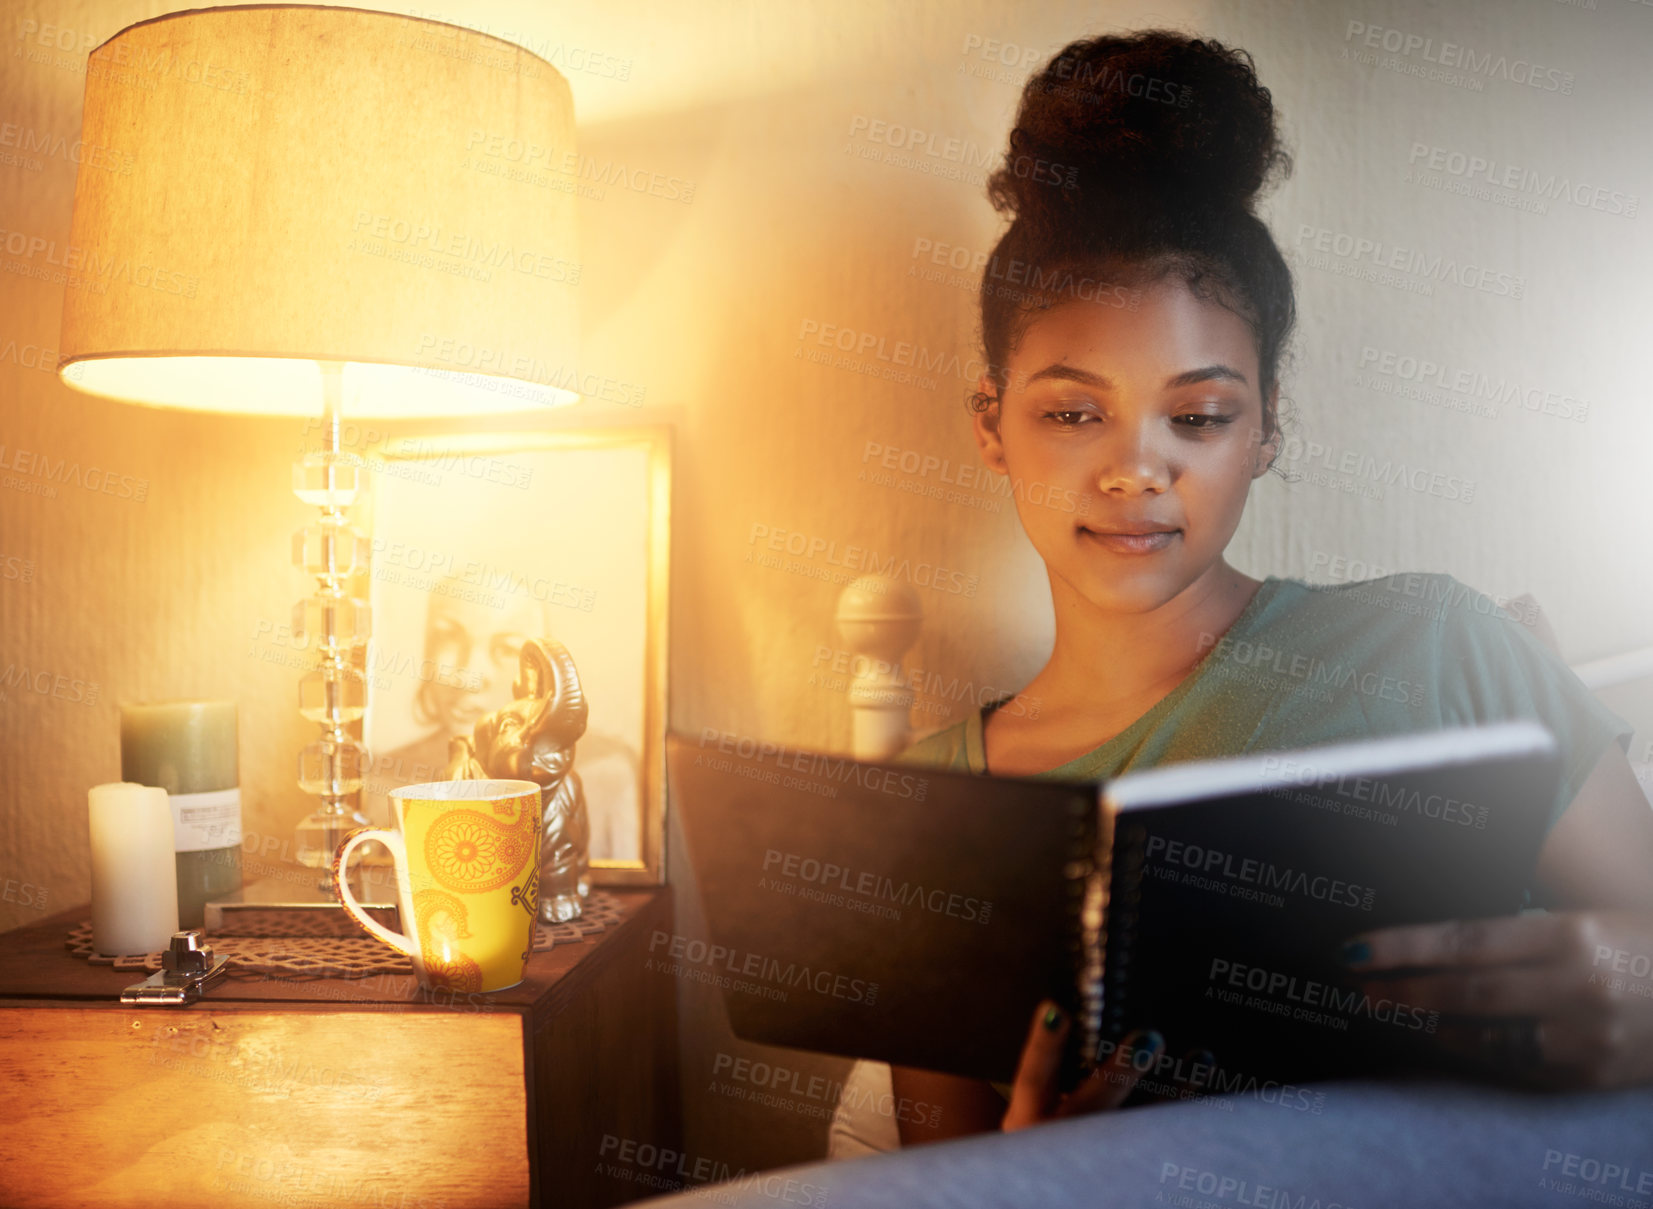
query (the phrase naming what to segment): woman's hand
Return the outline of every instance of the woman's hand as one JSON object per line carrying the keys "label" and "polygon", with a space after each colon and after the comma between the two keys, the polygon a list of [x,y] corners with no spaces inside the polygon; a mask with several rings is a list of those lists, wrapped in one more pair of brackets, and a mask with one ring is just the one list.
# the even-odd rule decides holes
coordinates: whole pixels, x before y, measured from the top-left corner
{"label": "woman's hand", "polygon": [[1157,1032],[1139,1030],[1127,1036],[1105,1063],[1101,1063],[1074,1091],[1064,1094],[1059,1089],[1063,1046],[1071,1024],[1066,1014],[1048,999],[1037,1008],[1014,1080],[1011,1098],[1000,1128],[1006,1132],[1017,1130],[1048,1120],[1116,1108],[1126,1098],[1144,1071],[1151,1067],[1165,1043]]}
{"label": "woman's hand", "polygon": [[1442,1013],[1435,1041],[1491,1075],[1559,1090],[1620,1087],[1653,1081],[1653,915],[1628,911],[1571,911],[1383,929],[1353,937],[1344,947],[1344,958],[1368,995]]}

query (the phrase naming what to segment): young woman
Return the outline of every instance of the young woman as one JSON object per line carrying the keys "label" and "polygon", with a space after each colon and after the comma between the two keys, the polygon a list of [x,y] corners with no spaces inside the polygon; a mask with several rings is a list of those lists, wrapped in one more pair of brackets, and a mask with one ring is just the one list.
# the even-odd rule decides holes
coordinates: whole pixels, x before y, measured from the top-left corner
{"label": "young woman", "polygon": [[[905,760],[981,773],[1066,778],[1109,776],[1146,765],[1520,717],[1542,720],[1565,749],[1563,781],[1539,863],[1535,901],[1550,913],[1373,932],[1350,940],[1344,954],[1355,971],[1415,970],[1383,993],[1459,1022],[1441,1027],[1440,1043],[1486,1062],[1488,1072],[1554,1087],[1601,1087],[1653,1081],[1653,980],[1635,977],[1653,955],[1653,814],[1625,759],[1631,728],[1599,703],[1531,629],[1448,575],[1403,575],[1331,587],[1245,575],[1223,559],[1254,480],[1269,471],[1280,447],[1277,376],[1295,314],[1291,275],[1266,227],[1251,210],[1257,194],[1291,166],[1277,139],[1272,101],[1244,52],[1165,31],[1085,39],[1069,45],[1027,83],[1006,158],[988,186],[995,208],[1014,216],[984,276],[980,301],[986,361],[973,425],[984,462],[1013,481],[1021,524],[1048,569],[1057,629],[1050,661],[1022,691],[907,749]],[[935,1129],[902,1122],[906,1144],[1117,1106],[1165,1039],[1140,1029],[1086,1085],[1063,1097],[1054,1076],[1068,1021],[1049,1003],[1036,1014],[1013,1087],[895,1068],[895,1093],[942,1106]]]}

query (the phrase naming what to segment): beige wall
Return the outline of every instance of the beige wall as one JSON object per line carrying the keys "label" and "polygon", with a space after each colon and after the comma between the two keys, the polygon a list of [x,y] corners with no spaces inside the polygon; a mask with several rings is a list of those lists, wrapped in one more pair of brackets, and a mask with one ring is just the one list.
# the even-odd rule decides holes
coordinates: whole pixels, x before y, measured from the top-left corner
{"label": "beige wall", "polygon": [[[678,426],[671,622],[671,724],[844,748],[849,725],[840,694],[810,681],[817,645],[830,642],[836,592],[825,557],[782,571],[746,563],[755,525],[883,551],[961,572],[969,591],[920,590],[930,620],[913,661],[985,692],[1017,688],[1040,667],[1052,630],[1043,571],[1011,513],[862,481],[868,443],[973,466],[962,375],[914,385],[806,360],[810,323],[973,358],[973,283],[923,280],[918,240],[987,251],[999,227],[977,183],[859,157],[886,151],[865,130],[886,121],[989,149],[1001,147],[1026,68],[981,57],[987,38],[1046,53],[1082,33],[1170,21],[1250,48],[1283,113],[1298,172],[1267,204],[1267,216],[1298,273],[1301,325],[1286,385],[1303,439],[1342,457],[1391,459],[1475,483],[1469,504],[1389,485],[1377,499],[1306,481],[1260,483],[1229,554],[1247,572],[1327,579],[1334,558],[1394,569],[1446,570],[1489,594],[1535,593],[1573,663],[1647,644],[1649,411],[1639,363],[1651,319],[1649,221],[1553,200],[1543,215],[1407,180],[1414,143],[1536,169],[1646,200],[1653,183],[1645,147],[1653,9],[1636,3],[1285,2],[1056,5],[793,3],[575,6],[553,18],[538,3],[451,3],[415,11],[513,33],[542,53],[581,48],[630,65],[568,71],[586,152],[695,182],[689,205],[611,189],[582,209],[587,365],[646,388],[642,412],[592,402],[539,425],[669,422]],[[25,363],[33,346],[55,347],[63,286],[27,276],[31,259],[6,252],[0,273],[0,435],[8,465],[18,450],[111,470],[148,485],[142,502],[71,486],[32,495],[38,477],[12,469],[0,487],[0,667],[65,678],[61,697],[9,679],[1,699],[0,928],[40,918],[17,898],[26,883],[53,911],[87,899],[86,787],[118,777],[116,701],[202,695],[240,702],[245,826],[282,836],[309,807],[292,782],[293,756],[311,729],[297,717],[294,672],[248,654],[259,619],[284,620],[306,581],[287,564],[287,537],[308,515],[286,488],[300,423],[157,412],[86,397]],[[86,50],[129,23],[183,5],[25,0],[7,5],[0,41],[0,122],[75,139]],[[707,1094],[716,1054],[732,1051],[713,999],[688,986],[681,991],[689,1152],[737,1167],[807,1159],[822,1146],[822,1122]],[[1497,404],[1489,418],[1453,409],[1450,391],[1414,400],[1399,376],[1363,378],[1366,348],[1589,401],[1584,423]],[[1367,65],[1352,21],[1570,72],[1570,96],[1485,77],[1478,91],[1421,77],[1421,53]],[[1520,300],[1403,272],[1393,283],[1360,279],[1353,258],[1307,259],[1321,231],[1480,266],[1522,283]],[[49,153],[37,165],[0,163],[0,227],[66,242],[76,167]],[[928,697],[923,725],[962,717],[969,698]],[[1648,697],[1626,690],[1609,699],[1641,726],[1653,718]],[[44,26],[68,32],[65,51],[40,47]],[[798,1070],[838,1072],[842,1064],[796,1058]],[[96,700],[75,702],[74,681],[97,685]],[[692,896],[679,895],[686,928],[695,925]]]}

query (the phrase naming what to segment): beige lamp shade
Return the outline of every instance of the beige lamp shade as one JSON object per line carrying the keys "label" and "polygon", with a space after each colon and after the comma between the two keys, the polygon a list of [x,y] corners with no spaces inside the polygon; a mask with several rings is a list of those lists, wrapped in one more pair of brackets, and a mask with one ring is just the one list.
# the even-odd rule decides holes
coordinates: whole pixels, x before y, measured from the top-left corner
{"label": "beige lamp shade", "polygon": [[271,5],[194,10],[131,25],[90,53],[82,138],[107,153],[82,163],[76,189],[60,343],[59,377],[79,390],[153,405],[264,414],[315,415],[322,409],[321,361],[343,362],[343,409],[359,416],[423,416],[530,409],[576,400],[577,305],[580,277],[574,208],[578,174],[571,89],[550,63],[515,45],[459,27],[393,14],[342,8]]}

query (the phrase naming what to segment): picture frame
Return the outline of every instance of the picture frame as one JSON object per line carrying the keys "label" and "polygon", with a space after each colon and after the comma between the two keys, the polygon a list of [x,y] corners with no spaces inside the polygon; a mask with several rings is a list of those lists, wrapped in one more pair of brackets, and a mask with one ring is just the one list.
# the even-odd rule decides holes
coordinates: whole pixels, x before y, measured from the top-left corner
{"label": "picture frame", "polygon": [[371,819],[388,814],[388,788],[443,778],[453,734],[469,735],[476,719],[510,701],[523,637],[548,637],[564,644],[575,664],[588,709],[587,728],[575,745],[574,771],[581,776],[591,825],[590,870],[592,885],[661,884],[664,880],[665,749],[672,433],[665,425],[632,428],[413,436],[387,441],[371,493],[366,574],[374,628],[364,671],[369,685],[362,735],[370,754],[361,803]]}

